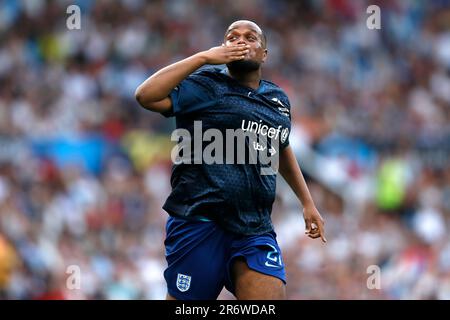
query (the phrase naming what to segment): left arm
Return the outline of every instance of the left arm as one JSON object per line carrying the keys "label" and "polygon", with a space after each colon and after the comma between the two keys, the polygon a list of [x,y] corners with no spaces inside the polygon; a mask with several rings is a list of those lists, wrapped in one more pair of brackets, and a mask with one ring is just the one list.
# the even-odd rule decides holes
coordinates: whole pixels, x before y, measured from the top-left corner
{"label": "left arm", "polygon": [[324,221],[320,214],[316,208],[300,168],[291,147],[289,145],[280,152],[280,160],[279,171],[296,195],[302,204],[306,230],[304,231],[309,237],[314,239],[320,237],[324,243],[326,240],[324,232]]}

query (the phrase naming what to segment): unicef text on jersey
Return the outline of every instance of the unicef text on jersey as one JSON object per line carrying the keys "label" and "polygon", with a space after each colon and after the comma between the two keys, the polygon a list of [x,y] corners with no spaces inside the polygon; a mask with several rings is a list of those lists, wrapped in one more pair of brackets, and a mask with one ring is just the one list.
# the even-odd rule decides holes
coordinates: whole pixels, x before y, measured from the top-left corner
{"label": "unicef text on jersey", "polygon": [[175,165],[186,164],[203,164],[212,165],[217,164],[236,165],[253,165],[259,170],[261,175],[272,175],[277,173],[279,161],[279,146],[286,142],[290,130],[281,126],[276,127],[271,127],[260,120],[259,122],[242,119],[240,128],[220,130],[216,128],[204,128],[201,121],[194,121],[192,127],[185,129],[178,129],[174,130],[171,136],[171,140],[177,142],[171,153],[171,159]]}

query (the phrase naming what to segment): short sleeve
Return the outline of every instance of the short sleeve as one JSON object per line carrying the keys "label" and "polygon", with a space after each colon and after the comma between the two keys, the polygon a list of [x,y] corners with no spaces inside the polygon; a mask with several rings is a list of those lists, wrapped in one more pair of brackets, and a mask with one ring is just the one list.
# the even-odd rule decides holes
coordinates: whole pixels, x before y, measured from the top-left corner
{"label": "short sleeve", "polygon": [[291,108],[289,100],[286,95],[285,97],[284,95],[284,99],[280,99],[288,110],[288,116],[287,127],[283,128],[280,134],[280,150],[282,150],[288,146],[289,146],[289,139],[291,131]]}
{"label": "short sleeve", "polygon": [[210,83],[211,80],[199,74],[193,74],[184,80],[172,90],[169,96],[172,103],[172,109],[166,112],[162,113],[165,117],[170,117],[190,113],[201,109],[210,106],[214,100],[214,92]]}
{"label": "short sleeve", "polygon": [[289,122],[289,127],[285,128],[281,131],[280,138],[280,142],[281,142],[280,146],[280,150],[282,150],[288,146],[289,146],[289,139],[291,127]]}

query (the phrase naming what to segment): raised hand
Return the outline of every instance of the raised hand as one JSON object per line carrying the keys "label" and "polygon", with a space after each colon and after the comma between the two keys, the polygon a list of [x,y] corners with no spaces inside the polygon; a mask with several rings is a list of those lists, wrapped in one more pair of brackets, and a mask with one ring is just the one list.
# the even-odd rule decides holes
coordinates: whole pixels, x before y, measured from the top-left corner
{"label": "raised hand", "polygon": [[249,52],[250,46],[243,44],[237,44],[239,45],[227,46],[223,45],[211,48],[211,49],[204,51],[200,53],[205,60],[206,64],[214,64],[212,65],[221,64],[226,64],[233,61],[240,60],[244,59]]}

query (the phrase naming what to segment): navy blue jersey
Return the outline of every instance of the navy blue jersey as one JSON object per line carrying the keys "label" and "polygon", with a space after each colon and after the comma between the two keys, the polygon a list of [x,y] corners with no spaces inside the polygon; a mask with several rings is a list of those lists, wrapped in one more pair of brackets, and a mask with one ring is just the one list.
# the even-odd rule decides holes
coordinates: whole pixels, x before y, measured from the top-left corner
{"label": "navy blue jersey", "polygon": [[[185,79],[171,92],[172,110],[163,115],[168,116],[176,116],[176,129],[186,129],[193,137],[196,124],[201,123],[201,130],[215,129],[226,135],[226,130],[237,129],[253,133],[257,136],[265,138],[266,145],[246,139],[246,145],[249,149],[262,151],[277,155],[289,144],[290,122],[290,104],[287,96],[277,85],[262,79],[257,90],[242,85],[227,74],[227,69],[209,68],[195,72]],[[246,162],[236,162],[236,148],[234,148],[234,163],[224,159],[223,163],[180,163],[173,166],[171,179],[172,191],[163,207],[170,215],[196,219],[203,218],[213,220],[227,230],[238,234],[255,235],[272,231],[271,213],[276,187],[276,174],[262,174],[261,169],[268,164],[260,161],[250,161],[251,155],[245,155]],[[203,141],[201,145],[202,151],[208,146],[208,142]],[[195,149],[193,146],[190,151],[193,158]],[[224,157],[230,152],[224,149]]]}

